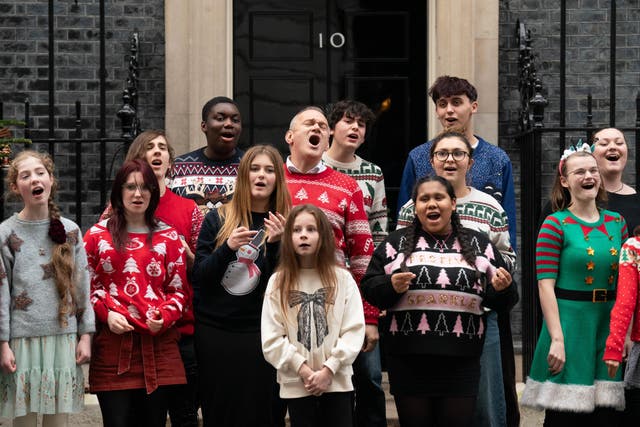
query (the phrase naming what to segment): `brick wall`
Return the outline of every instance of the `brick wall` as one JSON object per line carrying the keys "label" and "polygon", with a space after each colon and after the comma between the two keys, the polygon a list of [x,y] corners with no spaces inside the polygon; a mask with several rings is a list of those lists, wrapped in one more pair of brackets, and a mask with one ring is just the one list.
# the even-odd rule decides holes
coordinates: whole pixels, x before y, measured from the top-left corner
{"label": "brick wall", "polygon": [[[121,135],[120,122],[115,114],[122,105],[122,92],[128,72],[129,39],[133,31],[139,32],[139,48],[138,59],[139,71],[138,112],[142,128],[164,128],[164,2],[160,0],[105,0],[106,134],[107,138],[117,138]],[[24,118],[24,100],[30,100],[31,138],[48,138],[49,118],[49,43],[48,0],[0,0],[0,99],[4,104],[4,118]],[[99,67],[100,63],[99,22],[99,0],[68,0],[54,1],[55,31],[54,37],[55,69],[55,138],[66,138],[74,134],[76,99],[81,102],[83,137],[94,138],[99,137],[100,93]],[[73,144],[58,144],[55,150],[55,159],[61,183],[59,199],[64,213],[72,218],[76,213],[68,201],[73,200],[75,163]],[[83,147],[83,171],[88,175],[83,177],[83,198],[89,205],[82,222],[85,229],[95,220],[95,212],[102,210],[97,204],[97,144],[89,144]],[[116,168],[121,160],[120,143],[110,143],[107,147],[109,167],[113,160]],[[7,205],[7,213],[15,207]],[[44,146],[34,148],[46,150]]]}

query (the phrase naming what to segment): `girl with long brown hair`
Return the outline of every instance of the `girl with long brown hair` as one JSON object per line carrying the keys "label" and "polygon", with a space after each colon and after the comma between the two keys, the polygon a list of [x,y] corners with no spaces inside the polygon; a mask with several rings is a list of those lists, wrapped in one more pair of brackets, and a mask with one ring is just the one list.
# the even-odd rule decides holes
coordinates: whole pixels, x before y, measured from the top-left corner
{"label": "girl with long brown hair", "polygon": [[208,213],[199,236],[193,273],[196,321],[195,342],[200,382],[200,393],[204,425],[268,425],[270,417],[270,401],[275,384],[274,371],[262,358],[260,346],[260,314],[264,292],[269,277],[276,266],[280,239],[291,202],[284,178],[282,158],[277,150],[271,146],[259,145],[247,150],[240,163],[234,194],[230,202]]}
{"label": "girl with long brown hair", "polygon": [[269,281],[262,312],[262,348],[265,359],[277,369],[281,397],[286,400],[292,425],[352,427],[352,364],[361,349],[364,338],[364,316],[362,302],[356,283],[348,271],[338,266],[335,254],[335,241],[329,220],[319,208],[309,204],[296,206],[290,213],[283,235],[279,267]]}
{"label": "girl with long brown hair", "polygon": [[89,278],[86,255],[80,237],[80,229],[74,222],[62,217],[53,199],[56,191],[53,162],[48,155],[24,150],[12,162],[8,172],[7,181],[11,192],[23,201],[23,209],[0,224],[0,363],[2,370],[0,377],[0,416],[14,418],[13,426],[36,426],[38,412],[44,414],[43,426],[67,426],[69,413],[81,412],[83,406],[84,379],[80,364],[88,362],[91,356],[91,333],[95,331],[94,316],[89,300]]}

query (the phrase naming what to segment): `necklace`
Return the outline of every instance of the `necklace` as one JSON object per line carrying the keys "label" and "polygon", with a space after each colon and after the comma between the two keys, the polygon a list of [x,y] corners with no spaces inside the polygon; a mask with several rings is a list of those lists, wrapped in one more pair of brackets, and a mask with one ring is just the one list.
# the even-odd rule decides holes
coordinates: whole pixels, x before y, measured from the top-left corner
{"label": "necklace", "polygon": [[619,193],[624,187],[624,183],[621,183],[621,186],[616,190],[610,192],[612,193]]}
{"label": "necklace", "polygon": [[439,238],[427,231],[426,232],[435,242],[433,249],[437,249],[438,251],[442,253],[447,247],[446,243],[452,234],[452,230],[443,238]]}

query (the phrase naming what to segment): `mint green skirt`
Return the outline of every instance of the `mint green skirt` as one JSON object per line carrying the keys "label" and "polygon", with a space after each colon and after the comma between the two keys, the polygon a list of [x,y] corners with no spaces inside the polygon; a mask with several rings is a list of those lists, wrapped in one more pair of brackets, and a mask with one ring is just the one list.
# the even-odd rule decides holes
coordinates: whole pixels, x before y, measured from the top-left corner
{"label": "mint green skirt", "polygon": [[10,418],[22,416],[32,412],[43,414],[74,413],[81,412],[83,408],[84,396],[84,377],[81,367],[76,364],[75,357],[77,338],[75,333],[60,335],[10,339],[10,346],[14,353],[16,364],[16,372],[9,374],[0,371],[0,416]]}

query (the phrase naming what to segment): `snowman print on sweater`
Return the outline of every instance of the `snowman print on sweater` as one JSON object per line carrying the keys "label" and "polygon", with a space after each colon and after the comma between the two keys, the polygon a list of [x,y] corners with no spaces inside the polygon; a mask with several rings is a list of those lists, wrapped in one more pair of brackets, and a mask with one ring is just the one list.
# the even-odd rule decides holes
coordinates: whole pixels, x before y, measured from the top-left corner
{"label": "snowman print on sweater", "polygon": [[244,245],[239,248],[236,253],[236,261],[231,262],[227,267],[222,279],[222,285],[229,294],[239,296],[248,294],[254,290],[257,286],[260,278],[261,271],[255,263],[260,253],[260,244],[264,236],[264,230],[260,229],[259,231],[249,244]]}

